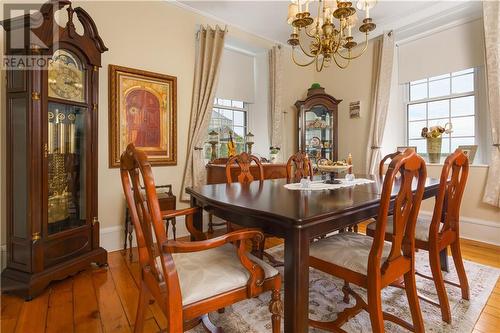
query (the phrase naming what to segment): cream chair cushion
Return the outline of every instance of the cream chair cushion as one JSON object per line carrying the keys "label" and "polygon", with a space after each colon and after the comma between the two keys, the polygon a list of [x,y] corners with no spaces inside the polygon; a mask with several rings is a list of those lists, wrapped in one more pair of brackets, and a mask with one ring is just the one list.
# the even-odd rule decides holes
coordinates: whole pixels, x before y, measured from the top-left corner
{"label": "cream chair cushion", "polygon": [[[431,222],[430,221],[419,218],[417,218],[416,226],[415,231],[415,238],[419,240],[426,241],[428,241],[429,237],[429,230]],[[386,233],[392,233],[393,227],[393,216],[389,216],[387,221],[386,228]],[[376,227],[376,222],[371,222],[366,228],[374,231]]]}
{"label": "cream chair cushion", "polygon": [[[367,274],[368,258],[372,245],[373,238],[365,235],[349,232],[343,232],[318,241],[311,244],[310,249],[310,256],[315,257],[322,260],[348,269],[365,275]],[[391,249],[391,243],[385,241],[381,261],[381,265],[386,261]]]}
{"label": "cream chair cushion", "polygon": [[[235,246],[231,244],[227,244],[223,246],[203,251],[184,253],[177,253],[173,255],[180,283],[182,295],[182,301],[184,305],[192,303],[235,289],[246,286],[249,276],[248,271],[242,266],[237,254]],[[280,273],[276,269],[263,261],[248,253],[248,257],[263,268],[265,273],[266,278],[273,277]],[[161,259],[158,255],[156,262],[159,272],[162,272],[161,263]]]}

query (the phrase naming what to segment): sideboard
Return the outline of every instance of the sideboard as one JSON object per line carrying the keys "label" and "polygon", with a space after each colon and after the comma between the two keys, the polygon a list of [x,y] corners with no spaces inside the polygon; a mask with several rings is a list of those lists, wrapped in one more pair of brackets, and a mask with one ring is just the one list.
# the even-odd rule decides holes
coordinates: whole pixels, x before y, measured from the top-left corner
{"label": "sideboard", "polygon": [[[226,183],[226,179],[225,164],[220,164],[208,163],[206,167],[207,173],[207,184],[213,184]],[[266,179],[271,179],[286,178],[286,164],[277,163],[275,164],[267,163],[263,163],[264,177]],[[234,180],[236,179],[239,170],[238,166],[235,165],[231,167],[231,174]],[[254,177],[258,177],[258,169],[254,164],[250,168],[251,173]]]}

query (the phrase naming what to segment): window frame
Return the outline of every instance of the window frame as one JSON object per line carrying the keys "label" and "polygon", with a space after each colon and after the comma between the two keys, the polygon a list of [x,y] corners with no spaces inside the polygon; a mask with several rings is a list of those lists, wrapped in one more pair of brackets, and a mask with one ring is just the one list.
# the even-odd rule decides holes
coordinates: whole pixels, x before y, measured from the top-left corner
{"label": "window frame", "polygon": [[[474,116],[474,136],[455,136],[451,133],[447,149],[451,153],[442,153],[443,157],[451,154],[452,138],[474,138],[474,144],[481,148],[483,141],[480,129],[480,124],[482,120],[480,99],[481,95],[481,71],[479,67],[474,67],[454,72],[405,83],[404,92],[405,124],[405,138],[406,145],[411,146],[410,140],[414,140],[418,139],[425,140],[424,138],[410,138],[410,127],[409,106],[412,105],[426,103],[425,119],[414,121],[425,121],[427,127],[429,124],[429,112],[428,103],[439,101],[449,101],[448,112],[448,117],[431,119],[431,121],[443,119],[444,123],[449,122],[453,123],[452,119],[468,117]],[[451,117],[451,101],[455,99],[474,96],[474,113],[469,115]],[[429,83],[435,81],[446,78],[443,75],[448,75],[449,80],[450,94],[437,97],[429,97]],[[472,91],[461,93],[453,93],[453,82],[452,78],[468,75],[473,74],[473,82],[474,86]],[[416,100],[410,101],[411,95],[411,90],[412,82],[419,82],[416,84],[421,84],[426,83],[427,97]],[[451,74],[458,72],[464,71],[470,69],[473,71],[454,76]],[[428,153],[419,151],[420,156]],[[478,161],[477,155],[475,160]],[[437,79],[432,80],[433,77]]]}

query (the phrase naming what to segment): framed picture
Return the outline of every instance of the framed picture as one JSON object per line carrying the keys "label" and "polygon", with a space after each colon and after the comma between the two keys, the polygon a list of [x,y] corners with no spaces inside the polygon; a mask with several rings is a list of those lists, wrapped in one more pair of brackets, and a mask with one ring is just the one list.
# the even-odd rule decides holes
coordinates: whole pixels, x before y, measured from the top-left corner
{"label": "framed picture", "polygon": [[418,153],[417,148],[417,146],[398,146],[397,149],[398,152],[403,152],[407,149],[409,148],[414,150],[417,154]]}
{"label": "framed picture", "polygon": [[476,145],[461,145],[457,147],[459,148],[457,149],[461,149],[466,156],[468,157],[470,165],[471,164],[473,163],[478,146]]}
{"label": "framed picture", "polygon": [[351,119],[355,119],[360,118],[360,110],[361,104],[360,106],[360,101],[355,101],[357,102],[350,102],[349,105],[349,115]]}
{"label": "framed picture", "polygon": [[109,164],[110,168],[119,167],[121,154],[129,143],[134,143],[136,147],[144,151],[147,155],[151,165],[177,165],[176,92],[177,77],[113,65],[109,65]]}

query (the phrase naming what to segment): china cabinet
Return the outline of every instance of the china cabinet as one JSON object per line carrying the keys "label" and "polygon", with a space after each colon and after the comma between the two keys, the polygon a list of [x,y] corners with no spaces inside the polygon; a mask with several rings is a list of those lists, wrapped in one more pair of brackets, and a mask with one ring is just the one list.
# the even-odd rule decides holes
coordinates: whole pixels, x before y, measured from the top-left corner
{"label": "china cabinet", "polygon": [[333,96],[326,94],[324,88],[320,87],[311,87],[308,91],[306,99],[297,101],[295,105],[298,111],[298,120],[299,150],[303,151],[307,153],[313,165],[317,164],[318,160],[326,158],[331,160],[336,161],[338,157],[338,105],[341,101],[334,98]]}
{"label": "china cabinet", "polygon": [[[98,75],[101,64],[101,54],[107,50],[91,17],[81,7],[73,8],[70,1],[49,1],[41,6],[40,11],[4,21],[6,33],[6,58],[35,59],[37,66],[32,66],[22,61],[7,69],[6,109],[7,135],[7,267],[2,273],[2,291],[11,292],[30,299],[39,294],[52,280],[59,280],[76,273],[92,263],[107,264],[107,253],[99,244],[99,222],[97,212]],[[75,27],[76,19],[84,31],[78,31]],[[62,21],[67,23],[62,27],[58,23]],[[55,20],[56,11],[61,19]]]}

